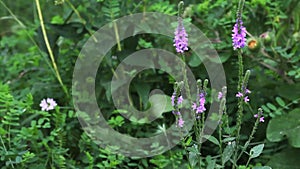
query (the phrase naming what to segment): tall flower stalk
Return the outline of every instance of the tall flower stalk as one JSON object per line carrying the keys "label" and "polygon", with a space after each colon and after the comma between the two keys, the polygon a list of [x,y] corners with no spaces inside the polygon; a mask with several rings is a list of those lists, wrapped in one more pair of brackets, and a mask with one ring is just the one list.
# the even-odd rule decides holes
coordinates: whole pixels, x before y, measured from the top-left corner
{"label": "tall flower stalk", "polygon": [[[236,144],[234,145],[239,145],[240,137],[240,133],[242,122],[244,107],[243,109],[244,101],[244,96],[240,94],[244,94],[243,87],[245,90],[247,84],[250,73],[250,72],[246,73],[246,75],[244,78],[243,73],[244,69],[243,65],[243,61],[241,48],[245,47],[246,41],[246,29],[243,25],[242,18],[242,12],[244,4],[244,0],[239,0],[239,4],[238,6],[236,23],[234,24],[232,32],[233,32],[232,37],[232,41],[233,49],[236,50],[238,49],[237,54],[238,52],[238,61],[239,71],[238,75],[239,79],[237,88],[238,92],[237,96],[238,98],[238,106],[237,117],[236,122],[237,120],[236,126],[237,130],[236,131]],[[232,168],[234,169],[238,159],[238,147],[236,147],[235,150],[233,157],[233,163]]]}

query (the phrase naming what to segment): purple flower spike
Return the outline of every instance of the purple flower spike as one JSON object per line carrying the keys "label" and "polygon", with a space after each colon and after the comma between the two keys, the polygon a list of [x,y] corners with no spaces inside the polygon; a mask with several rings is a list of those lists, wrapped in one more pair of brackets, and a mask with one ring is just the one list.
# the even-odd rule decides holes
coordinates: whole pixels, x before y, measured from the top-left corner
{"label": "purple flower spike", "polygon": [[182,18],[179,17],[178,20],[178,25],[174,33],[175,35],[174,39],[173,42],[174,40],[174,45],[176,48],[176,52],[181,53],[185,53],[183,52],[188,50],[188,38],[187,38],[188,36],[186,32],[182,22]]}
{"label": "purple flower spike", "polygon": [[246,29],[243,25],[242,27],[243,23],[242,21],[239,17],[236,22],[233,28],[232,33],[233,31],[232,38],[232,43],[234,50],[238,49],[239,48],[243,48],[246,44]]}
{"label": "purple flower spike", "polygon": [[198,107],[196,103],[193,103],[192,108],[194,110],[196,110],[196,114],[203,113],[205,110],[206,112],[205,104],[206,100],[205,95],[204,93],[200,93],[199,96],[199,105]]}

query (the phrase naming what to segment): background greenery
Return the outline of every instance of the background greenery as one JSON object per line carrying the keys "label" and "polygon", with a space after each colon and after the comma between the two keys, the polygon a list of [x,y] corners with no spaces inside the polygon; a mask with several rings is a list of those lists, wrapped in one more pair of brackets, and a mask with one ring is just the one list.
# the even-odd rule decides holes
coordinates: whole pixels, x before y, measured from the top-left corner
{"label": "background greenery", "polygon": [[[41,30],[35,1],[18,1],[0,0],[0,118],[1,122],[0,127],[1,140],[0,147],[0,164],[1,168],[105,168],[182,168],[186,168],[189,159],[182,145],[178,145],[166,153],[152,157],[140,159],[130,158],[114,154],[108,150],[99,147],[82,131],[70,98],[62,89],[58,82],[48,54]],[[263,108],[266,122],[260,124],[254,139],[254,144],[266,143],[261,156],[250,161],[252,166],[268,165],[276,169],[299,169],[300,163],[299,157],[300,151],[300,111],[299,107],[300,91],[299,81],[300,77],[300,2],[296,0],[277,1],[267,0],[247,0],[245,4],[243,15],[244,24],[249,32],[248,39],[252,36],[260,45],[253,50],[245,49],[243,56],[245,68],[251,70],[251,76],[249,82],[249,87],[252,92],[250,96],[252,109]],[[69,94],[71,93],[73,67],[83,45],[91,35],[95,31],[102,26],[122,16],[144,12],[159,12],[171,15],[177,15],[177,7],[178,1],[146,0],[139,1],[135,0],[48,0],[40,2],[51,47],[61,76]],[[186,21],[194,24],[200,28],[212,42],[221,57],[226,74],[228,92],[227,99],[227,109],[230,124],[235,124],[237,106],[235,97],[238,71],[236,52],[232,50],[231,32],[236,16],[237,1],[209,0],[186,0],[184,16]],[[96,82],[97,86],[98,102],[103,113],[109,124],[117,130],[138,137],[146,137],[159,130],[158,126],[163,124],[170,125],[175,120],[171,113],[164,113],[162,118],[146,126],[140,126],[133,122],[126,120],[118,114],[118,110],[114,110],[109,88],[114,68],[129,54],[144,48],[161,48],[171,51],[175,51],[171,39],[157,35],[140,35],[120,42],[121,47],[115,46],[106,57],[99,70]],[[173,91],[174,80],[167,74],[159,71],[145,71],[133,79],[130,93],[136,107],[141,110],[147,108],[148,96],[151,89],[158,88],[171,95]],[[213,161],[218,151],[213,142],[207,141],[203,146],[201,154],[204,158],[203,168],[215,167]],[[186,55],[186,60],[196,77],[202,79],[207,78],[204,66],[190,50]],[[254,120],[253,115],[247,107],[243,120],[242,139],[246,140],[250,133]],[[59,107],[49,112],[41,111],[39,107],[40,100],[47,97],[54,98],[58,103]],[[248,159],[245,154],[239,162],[241,169]],[[230,167],[228,162],[225,167]],[[267,37],[261,35],[267,33]]]}

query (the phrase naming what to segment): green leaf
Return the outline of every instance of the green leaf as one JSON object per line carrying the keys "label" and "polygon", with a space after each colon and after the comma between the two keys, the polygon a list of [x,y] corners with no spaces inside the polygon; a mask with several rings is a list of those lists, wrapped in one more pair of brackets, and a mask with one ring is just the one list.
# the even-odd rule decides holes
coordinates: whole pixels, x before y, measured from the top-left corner
{"label": "green leaf", "polygon": [[194,53],[191,57],[190,61],[188,63],[191,67],[195,67],[199,66],[202,62],[200,58],[195,54]]}
{"label": "green leaf", "polygon": [[300,151],[299,149],[288,148],[288,149],[283,150],[283,151],[271,156],[271,158],[269,162],[266,164],[269,166],[273,169],[299,169],[300,163],[299,157]]}
{"label": "green leaf", "polygon": [[262,108],[264,112],[271,113],[270,109],[264,105],[262,105]]}
{"label": "green leaf", "polygon": [[198,162],[198,159],[197,154],[193,152],[189,152],[189,161],[192,167],[194,168]]}
{"label": "green leaf", "polygon": [[276,106],[270,103],[265,104],[267,105],[267,107],[274,111],[278,110],[277,109]]}
{"label": "green leaf", "polygon": [[260,144],[256,146],[252,148],[251,147],[250,154],[250,158],[255,158],[259,156],[261,154],[264,147],[264,144]]}
{"label": "green leaf", "polygon": [[189,137],[188,138],[185,143],[186,146],[189,146],[192,141],[192,137],[191,136]]}
{"label": "green leaf", "polygon": [[271,141],[272,142],[278,142],[284,139],[285,135],[288,139],[290,144],[294,147],[300,148],[300,108],[297,108],[288,113],[288,115],[273,118],[269,123],[267,129],[267,139]]}
{"label": "green leaf", "polygon": [[8,132],[6,130],[1,127],[0,128],[0,135],[4,135]]}
{"label": "green leaf", "polygon": [[223,165],[230,159],[233,154],[235,147],[235,142],[229,142],[231,143],[226,146],[222,155],[222,165]]}
{"label": "green leaf", "polygon": [[299,98],[300,94],[300,90],[291,90],[294,89],[298,89],[300,88],[300,84],[298,83],[299,84],[284,85],[280,85],[277,89],[276,87],[276,91],[273,91],[277,93],[282,97],[289,100],[295,100]]}
{"label": "green leaf", "polygon": [[208,164],[206,168],[209,169],[215,169],[216,167],[216,159],[212,159],[211,156],[207,156],[206,159],[206,160]]}
{"label": "green leaf", "polygon": [[219,146],[220,144],[218,140],[213,136],[209,135],[204,135],[203,137],[210,141],[211,142]]}
{"label": "green leaf", "polygon": [[276,97],[275,99],[278,104],[283,107],[285,107],[286,104],[285,103],[280,97]]}
{"label": "green leaf", "polygon": [[135,83],[134,86],[144,106],[142,107],[146,108],[148,99],[148,97],[151,87],[149,84],[145,83]]}

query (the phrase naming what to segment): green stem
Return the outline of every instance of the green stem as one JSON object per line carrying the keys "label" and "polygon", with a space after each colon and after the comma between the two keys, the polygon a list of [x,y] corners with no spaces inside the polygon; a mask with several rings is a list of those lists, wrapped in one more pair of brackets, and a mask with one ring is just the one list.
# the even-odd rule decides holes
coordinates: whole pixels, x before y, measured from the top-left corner
{"label": "green stem", "polygon": [[117,23],[114,21],[113,20],[113,25],[115,33],[117,43],[118,51],[121,51],[122,50],[121,47],[119,35],[118,30]]}
{"label": "green stem", "polygon": [[44,39],[49,55],[51,59],[52,64],[56,74],[56,76],[63,90],[69,99],[69,94],[66,88],[63,83],[57,67],[52,50],[50,46],[48,38],[45,27],[43,17],[41,10],[40,4],[39,0],[35,0],[38,14],[42,31]]}
{"label": "green stem", "polygon": [[253,137],[257,129],[261,115],[262,115],[262,110],[260,107],[258,110],[258,116],[256,120],[251,133],[248,139],[243,147],[241,152],[240,153],[237,158],[238,161],[242,155],[247,148],[250,143],[254,137]]}
{"label": "green stem", "polygon": [[240,49],[238,52],[238,60],[239,72],[238,76],[239,80],[238,82],[238,86],[237,90],[240,92],[243,92],[241,91],[243,80],[243,70],[244,72],[243,60],[242,55]]}
{"label": "green stem", "polygon": [[[3,148],[6,154],[8,154],[7,150],[1,135],[0,134],[0,139],[3,146]],[[10,157],[9,156],[9,161],[11,165],[12,168],[14,168],[14,166]]]}
{"label": "green stem", "polygon": [[[237,162],[238,148],[239,143],[240,139],[240,132],[242,123],[243,113],[243,97],[240,97],[238,101],[238,112],[237,121],[236,128],[237,126],[236,139],[236,144],[237,146],[234,154],[233,161],[235,163]],[[238,87],[238,92],[240,92],[245,93],[242,91],[243,77],[243,68],[244,70],[242,56],[240,49],[238,52],[238,59],[239,71],[238,78],[239,76]],[[235,165],[232,165],[233,169],[235,168]]]}

